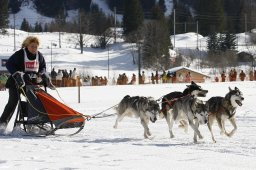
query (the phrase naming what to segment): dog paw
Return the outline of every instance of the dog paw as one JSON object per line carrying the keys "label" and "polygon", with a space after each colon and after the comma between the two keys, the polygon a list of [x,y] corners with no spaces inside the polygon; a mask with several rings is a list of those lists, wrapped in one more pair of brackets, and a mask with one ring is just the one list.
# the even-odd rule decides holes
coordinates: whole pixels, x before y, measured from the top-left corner
{"label": "dog paw", "polygon": [[152,140],[153,140],[155,136],[148,136],[147,139]]}
{"label": "dog paw", "polygon": [[233,134],[229,133],[225,134],[229,137],[232,137]]}
{"label": "dog paw", "polygon": [[184,128],[186,127],[182,124],[179,124],[178,127],[180,128]]}
{"label": "dog paw", "polygon": [[117,129],[117,126],[113,126],[114,129]]}
{"label": "dog paw", "polygon": [[201,135],[197,136],[200,138],[198,139],[203,139],[203,136]]}

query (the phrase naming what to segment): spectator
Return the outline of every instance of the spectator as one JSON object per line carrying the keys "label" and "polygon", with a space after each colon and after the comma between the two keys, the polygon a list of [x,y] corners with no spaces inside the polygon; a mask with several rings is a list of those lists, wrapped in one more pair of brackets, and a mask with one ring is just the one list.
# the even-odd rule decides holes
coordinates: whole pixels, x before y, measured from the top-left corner
{"label": "spectator", "polygon": [[162,83],[167,83],[167,75],[165,71],[163,71],[163,73],[161,77],[162,77]]}
{"label": "spectator", "polygon": [[57,80],[62,80],[63,76],[62,70],[58,70],[58,73],[56,77]]}
{"label": "spectator", "polygon": [[104,85],[107,85],[108,83],[108,78],[107,80],[106,76],[104,76]]}
{"label": "spectator", "polygon": [[158,84],[159,78],[158,72],[157,70],[155,76],[156,84]]}
{"label": "spectator", "polygon": [[188,72],[185,77],[185,81],[186,83],[190,83],[191,81],[191,77],[190,72]]}
{"label": "spectator", "polygon": [[233,75],[233,81],[236,81],[237,77],[237,73],[235,69],[234,68]]}
{"label": "spectator", "polygon": [[155,80],[154,73],[151,73],[151,80],[152,84],[155,84]]}
{"label": "spectator", "polygon": [[69,76],[71,79],[72,75],[72,70],[70,70],[69,72]]}
{"label": "spectator", "polygon": [[218,76],[215,76],[215,82],[219,82],[219,80]]}
{"label": "spectator", "polygon": [[133,84],[132,85],[136,83],[136,76],[137,75],[133,74],[131,80],[129,84]]}
{"label": "spectator", "polygon": [[142,78],[141,79],[143,85],[145,82],[145,73],[146,72],[142,71]]}
{"label": "spectator", "polygon": [[56,79],[57,73],[54,68],[53,68],[51,72],[51,77],[52,79]]}
{"label": "spectator", "polygon": [[182,74],[183,73],[179,73],[178,79],[179,83],[181,83],[185,80],[183,80],[184,78]]}
{"label": "spectator", "polygon": [[5,87],[6,81],[7,83],[8,76],[7,76],[4,74],[0,74],[0,90],[5,90],[6,89]]}
{"label": "spectator", "polygon": [[253,72],[252,69],[249,73],[249,80],[252,81],[254,80]]}
{"label": "spectator", "polygon": [[172,75],[170,71],[168,71],[167,74],[167,83],[171,83],[172,77]]}
{"label": "spectator", "polygon": [[221,74],[221,81],[224,82],[225,82],[226,76],[224,70]]}
{"label": "spectator", "polygon": [[233,81],[234,73],[232,68],[229,73],[229,81]]}
{"label": "spectator", "polygon": [[69,74],[66,69],[64,70],[63,71],[63,78],[67,78],[68,79],[69,78]]}
{"label": "spectator", "polygon": [[244,72],[243,71],[242,69],[239,75],[241,81],[245,81],[244,80],[246,76]]}
{"label": "spectator", "polygon": [[76,68],[74,68],[71,76],[72,79],[76,79],[77,75],[76,70]]}
{"label": "spectator", "polygon": [[173,72],[172,77],[172,83],[176,83],[177,80],[175,79],[177,79],[176,74],[176,72]]}

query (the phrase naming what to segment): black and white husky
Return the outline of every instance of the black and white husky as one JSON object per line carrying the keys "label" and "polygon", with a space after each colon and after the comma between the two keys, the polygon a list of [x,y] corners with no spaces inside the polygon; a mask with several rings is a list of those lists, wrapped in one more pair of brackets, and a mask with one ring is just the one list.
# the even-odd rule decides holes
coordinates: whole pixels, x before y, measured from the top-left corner
{"label": "black and white husky", "polygon": [[191,95],[195,97],[205,97],[208,92],[208,90],[206,90],[202,89],[199,85],[192,81],[191,84],[186,87],[183,92],[177,91],[172,92],[163,96],[161,103],[162,107],[161,114],[164,114],[160,116],[165,116],[163,117],[167,118],[167,114],[169,110],[170,110],[177,99],[188,95]]}
{"label": "black and white husky", "polygon": [[[225,97],[220,97],[218,96],[210,98],[206,103],[208,112],[209,112],[209,116],[208,127],[211,133],[212,138],[213,142],[217,142],[216,141],[213,135],[212,128],[212,127],[214,120],[217,120],[218,125],[221,131],[221,134],[224,134],[230,137],[234,134],[237,129],[235,114],[238,106],[242,106],[242,102],[244,99],[242,92],[236,87],[232,90],[229,86],[229,91],[226,95]],[[233,127],[233,130],[229,133],[226,132],[225,125],[225,120],[229,120]]]}
{"label": "black and white husky", "polygon": [[197,142],[197,136],[201,139],[203,138],[198,128],[200,123],[201,124],[206,124],[208,120],[208,114],[206,106],[203,102],[192,95],[188,95],[178,99],[174,104],[172,108],[168,112],[167,117],[170,135],[171,138],[174,138],[174,133],[173,135],[172,129],[174,122],[180,122],[184,128],[186,133],[188,129],[188,122],[190,126],[194,131],[194,142]]}
{"label": "black and white husky", "polygon": [[117,111],[117,118],[115,123],[114,128],[117,128],[118,124],[118,122],[122,120],[125,116],[129,116],[130,117],[134,116],[141,119],[141,123],[144,129],[144,137],[147,138],[151,138],[151,134],[148,127],[149,120],[154,123],[157,119],[158,114],[159,116],[160,109],[158,103],[150,97],[133,96],[133,97],[126,95],[121,101],[116,109]]}
{"label": "black and white husky", "polygon": [[[173,114],[180,114],[180,110],[182,110],[182,108],[177,109],[177,113],[173,113],[171,109],[173,108],[177,100],[182,99],[179,103],[183,100],[185,99],[196,100],[197,97],[205,97],[208,92],[208,90],[206,90],[202,89],[199,85],[192,81],[190,85],[187,85],[186,89],[182,92],[176,91],[170,93],[162,97],[162,107],[160,115],[160,117],[165,117],[166,120],[169,128],[170,136],[172,139],[174,136],[172,130],[173,123],[174,121],[176,122],[177,121],[175,117],[173,117]],[[180,120],[181,126],[185,128],[185,131],[187,131],[187,117],[182,118],[186,120]],[[184,106],[185,108],[188,108],[189,103],[186,102]],[[189,110],[185,110],[186,112],[184,115],[188,114]],[[184,107],[179,105],[178,103],[176,107]],[[197,103],[201,103],[199,100]],[[201,104],[197,106],[202,106]],[[196,129],[197,133],[199,132]],[[202,137],[201,134],[200,137]]]}

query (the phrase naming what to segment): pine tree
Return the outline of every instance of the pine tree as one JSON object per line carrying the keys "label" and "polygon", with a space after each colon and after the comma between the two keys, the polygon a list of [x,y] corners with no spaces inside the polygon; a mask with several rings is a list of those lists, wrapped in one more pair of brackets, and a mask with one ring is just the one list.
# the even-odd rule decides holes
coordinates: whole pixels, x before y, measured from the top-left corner
{"label": "pine tree", "polygon": [[135,31],[139,29],[140,26],[142,26],[144,18],[143,15],[143,13],[139,0],[125,0],[125,5],[124,9],[123,22],[124,35],[128,35],[130,33]]}
{"label": "pine tree", "polygon": [[[177,34],[186,32],[191,31],[195,32],[196,31],[195,27],[196,28],[195,24],[190,25],[192,24],[191,23],[195,22],[191,14],[189,7],[178,1],[178,2],[174,0],[174,8],[176,12],[175,18],[176,22],[176,32]],[[173,31],[173,23],[174,13],[173,11],[170,18],[170,23],[171,27],[170,29],[172,33]],[[186,27],[187,26],[185,31],[185,23],[186,25],[187,23]],[[177,24],[178,23],[180,24]]]}
{"label": "pine tree", "polygon": [[218,37],[216,32],[214,32],[210,34],[207,39],[207,49],[210,51],[215,52],[218,48],[219,44],[218,46]]}
{"label": "pine tree", "polygon": [[171,48],[171,44],[169,36],[169,32],[166,19],[165,19],[163,11],[159,6],[155,6],[153,14],[154,21],[149,22],[146,26],[144,38],[143,49],[142,61],[145,68],[152,68],[158,70],[164,69],[168,69],[170,66],[170,59],[169,48]]}
{"label": "pine tree", "polygon": [[8,27],[8,21],[9,23],[8,18],[8,0],[1,0],[0,3],[0,29],[4,30],[4,29]]}
{"label": "pine tree", "polygon": [[24,18],[21,24],[20,30],[21,28],[21,30],[29,32],[30,30],[30,26],[27,20]]}
{"label": "pine tree", "polygon": [[209,1],[203,0],[199,0],[199,6],[195,9],[197,9],[197,19],[199,22],[199,32],[203,35],[209,35],[210,33],[217,32],[223,32],[225,28],[225,21],[223,5],[222,6],[221,0],[213,0]]}
{"label": "pine tree", "polygon": [[159,0],[158,4],[165,13],[166,9],[165,0]]}
{"label": "pine tree", "polygon": [[9,7],[11,10],[11,12],[15,14],[20,11],[20,7],[22,3],[22,1],[20,0],[9,0]]}
{"label": "pine tree", "polygon": [[236,44],[237,46],[236,41],[236,35],[228,32],[225,34],[224,44],[225,42],[226,49],[231,50],[235,50],[236,48]]}
{"label": "pine tree", "polygon": [[41,23],[36,22],[35,24],[34,31],[35,32],[42,32],[43,30]]}

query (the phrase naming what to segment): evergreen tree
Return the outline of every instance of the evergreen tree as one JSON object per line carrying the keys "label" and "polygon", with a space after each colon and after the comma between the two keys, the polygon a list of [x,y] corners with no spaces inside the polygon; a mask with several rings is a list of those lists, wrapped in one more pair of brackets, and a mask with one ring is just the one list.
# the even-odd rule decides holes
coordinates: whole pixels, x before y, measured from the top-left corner
{"label": "evergreen tree", "polygon": [[94,34],[95,35],[102,35],[112,24],[111,25],[111,20],[100,10],[95,8],[90,14],[89,17],[89,24],[90,22],[89,27],[90,33]]}
{"label": "evergreen tree", "polygon": [[225,34],[225,38],[224,41],[226,49],[231,50],[235,50],[236,48],[236,44],[237,46],[236,41],[236,35],[228,32]]}
{"label": "evergreen tree", "polygon": [[125,5],[124,9],[123,22],[124,35],[128,35],[130,33],[135,31],[139,29],[140,26],[142,26],[143,22],[144,19],[142,9],[139,0],[125,0]]}
{"label": "evergreen tree", "polygon": [[146,26],[144,38],[142,58],[143,64],[145,68],[150,68],[158,70],[164,69],[168,69],[170,66],[170,59],[169,48],[171,48],[171,44],[170,39],[167,23],[162,9],[157,5],[154,9],[153,15],[154,21],[149,22]]}
{"label": "evergreen tree", "polygon": [[195,9],[197,9],[197,19],[199,22],[199,32],[203,35],[207,35],[214,32],[223,32],[225,27],[225,19],[222,1],[220,0],[214,0],[208,1],[202,0],[198,0],[199,2],[199,6]]}
{"label": "evergreen tree", "polygon": [[48,24],[46,23],[45,22],[44,29],[43,28],[44,32],[48,32]]}
{"label": "evergreen tree", "polygon": [[35,25],[34,31],[37,32],[43,32],[43,29],[41,23],[36,22]]}
{"label": "evergreen tree", "polygon": [[218,46],[218,37],[216,32],[214,32],[210,34],[207,39],[207,48],[210,52],[211,51],[215,52],[218,48],[219,44]]}
{"label": "evergreen tree", "polygon": [[217,33],[214,32],[208,36],[207,42],[207,46],[208,50],[215,53],[218,52],[224,52],[228,50],[235,50],[236,46],[236,35],[228,32],[224,34],[220,34],[218,37]]}
{"label": "evergreen tree", "polygon": [[165,0],[159,0],[158,4],[165,13],[166,9]]}
{"label": "evergreen tree", "polygon": [[9,23],[8,18],[8,0],[1,0],[0,3],[0,29],[4,30],[4,29],[8,27],[8,21]]}
{"label": "evergreen tree", "polygon": [[30,26],[27,20],[24,18],[21,24],[20,30],[21,28],[21,30],[29,32],[30,30]]}
{"label": "evergreen tree", "polygon": [[92,0],[78,0],[79,2],[79,8],[85,10],[87,12],[91,11],[90,10],[90,8]]}
{"label": "evergreen tree", "polygon": [[22,3],[22,1],[20,0],[9,0],[9,7],[11,10],[11,12],[15,14],[20,11],[20,7]]}
{"label": "evergreen tree", "polygon": [[[175,16],[176,24],[176,33],[178,34],[190,31],[195,32],[196,32],[196,25],[194,20],[191,14],[189,7],[185,5],[184,4],[174,0],[174,8],[176,12]],[[170,19],[170,29],[172,33],[173,31],[173,24],[174,12],[172,12]],[[195,24],[190,24],[193,23]],[[178,23],[180,24],[177,24]]]}
{"label": "evergreen tree", "polygon": [[34,2],[38,11],[42,14],[49,17],[55,17],[59,14],[61,9],[63,9],[64,3],[66,1],[62,0],[34,0]]}

